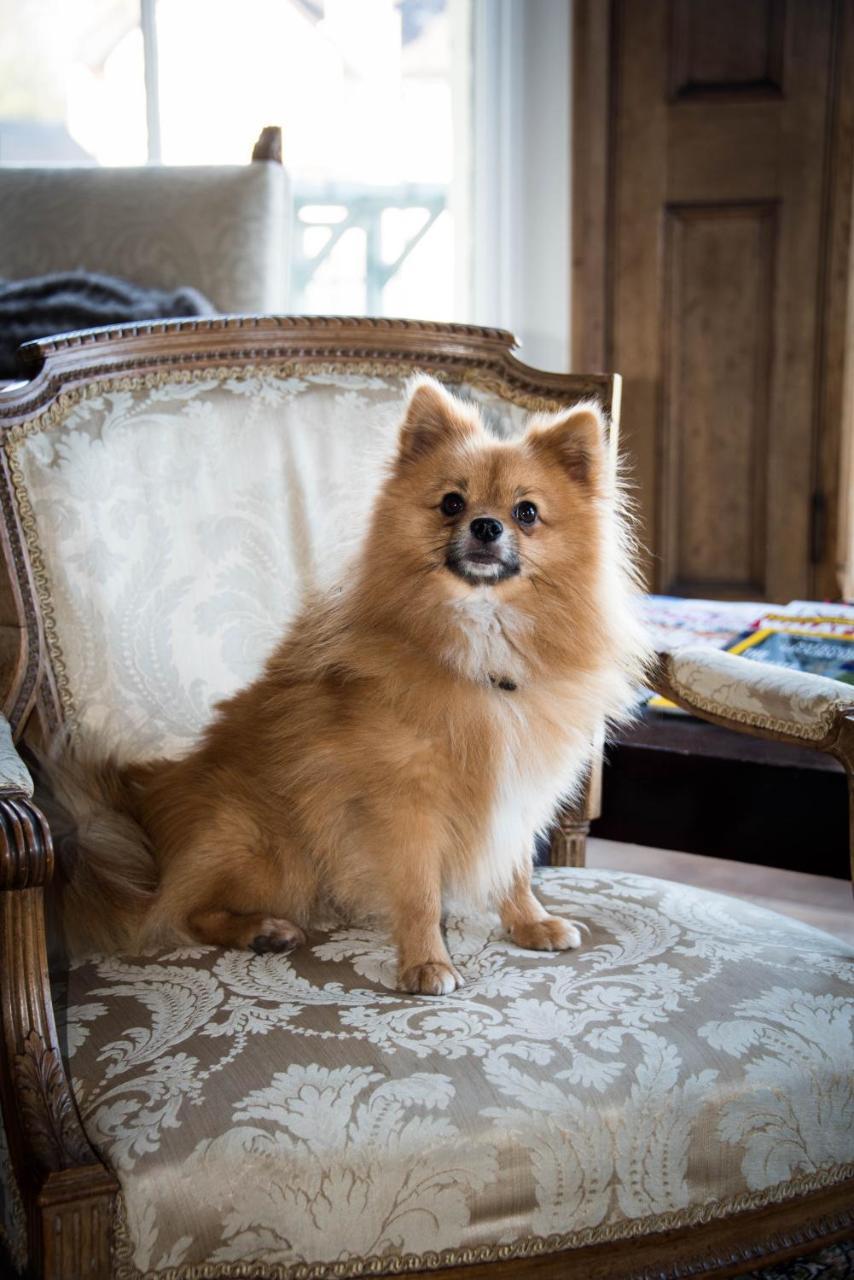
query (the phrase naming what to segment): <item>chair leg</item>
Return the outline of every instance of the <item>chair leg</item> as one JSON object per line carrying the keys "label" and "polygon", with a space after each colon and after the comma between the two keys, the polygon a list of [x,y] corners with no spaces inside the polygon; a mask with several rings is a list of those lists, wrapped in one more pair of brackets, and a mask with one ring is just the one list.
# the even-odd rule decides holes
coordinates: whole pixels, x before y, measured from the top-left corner
{"label": "chair leg", "polygon": [[577,802],[563,807],[551,835],[549,855],[549,864],[553,866],[584,867],[586,860],[586,845],[590,823],[601,813],[602,750],[601,743],[597,745],[583,789]]}

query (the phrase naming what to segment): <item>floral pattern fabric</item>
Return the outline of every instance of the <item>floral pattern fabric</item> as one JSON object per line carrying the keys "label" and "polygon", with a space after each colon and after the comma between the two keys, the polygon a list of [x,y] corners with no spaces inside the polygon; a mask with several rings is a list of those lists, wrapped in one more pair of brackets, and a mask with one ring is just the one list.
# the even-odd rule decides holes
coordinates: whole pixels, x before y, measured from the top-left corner
{"label": "floral pattern fabric", "polygon": [[854,949],[804,925],[723,896],[627,874],[553,868],[541,872],[539,890],[549,908],[584,925],[586,943],[578,953],[521,952],[488,916],[448,921],[448,945],[467,985],[447,998],[410,997],[394,990],[395,953],[385,936],[368,928],[333,927],[290,956],[190,947],[138,957],[92,957],[70,974],[68,1024],[73,1086],[88,1136],[122,1182],[123,1214],[117,1250],[119,1278],[174,1278],[204,1265],[207,1277],[250,1263],[258,1276],[355,1275],[371,1260],[419,1256],[423,1265],[564,1247],[704,1221],[854,1176]]}
{"label": "floral pattern fabric", "polygon": [[[195,742],[215,703],[253,680],[295,612],[305,590],[335,582],[362,536],[381,475],[394,448],[407,375],[264,368],[159,374],[91,385],[28,433],[7,443],[58,687],[80,726],[122,746],[125,755],[178,754]],[[461,388],[481,402],[498,435],[521,430],[526,412],[490,393]]]}

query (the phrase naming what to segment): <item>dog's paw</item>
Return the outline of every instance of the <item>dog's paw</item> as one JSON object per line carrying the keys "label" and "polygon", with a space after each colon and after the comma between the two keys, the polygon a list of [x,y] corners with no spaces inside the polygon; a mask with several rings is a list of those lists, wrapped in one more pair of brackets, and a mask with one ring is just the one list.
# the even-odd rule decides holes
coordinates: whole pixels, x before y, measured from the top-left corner
{"label": "dog's paw", "polygon": [[292,950],[306,941],[306,936],[302,929],[285,919],[270,917],[260,921],[259,930],[249,943],[251,949],[258,955],[272,952],[284,952]]}
{"label": "dog's paw", "polygon": [[447,962],[428,962],[418,965],[411,966],[400,973],[398,984],[400,990],[413,994],[438,995],[447,995],[463,985],[463,980],[455,968]]}
{"label": "dog's paw", "polygon": [[554,916],[548,916],[539,921],[525,924],[516,924],[511,931],[511,938],[519,946],[526,949],[559,951],[578,948],[582,941],[580,931],[569,922]]}

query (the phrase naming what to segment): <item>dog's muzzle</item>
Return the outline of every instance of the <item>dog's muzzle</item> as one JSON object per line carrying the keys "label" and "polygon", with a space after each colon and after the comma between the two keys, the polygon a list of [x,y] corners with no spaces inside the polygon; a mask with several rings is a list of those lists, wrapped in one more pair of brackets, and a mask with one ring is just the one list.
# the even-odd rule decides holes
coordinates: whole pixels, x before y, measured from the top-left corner
{"label": "dog's muzzle", "polygon": [[501,522],[493,517],[478,517],[456,535],[448,550],[445,563],[450,570],[473,585],[491,585],[520,573],[520,563],[517,551],[508,533]]}

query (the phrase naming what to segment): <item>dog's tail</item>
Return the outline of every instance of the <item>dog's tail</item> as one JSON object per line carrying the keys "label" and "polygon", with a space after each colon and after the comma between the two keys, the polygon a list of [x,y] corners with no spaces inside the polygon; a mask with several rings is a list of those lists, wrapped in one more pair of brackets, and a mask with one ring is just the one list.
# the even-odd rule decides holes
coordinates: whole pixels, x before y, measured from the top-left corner
{"label": "dog's tail", "polygon": [[71,956],[96,951],[136,950],[143,944],[146,921],[157,895],[157,865],[150,838],[136,817],[140,788],[151,766],[122,765],[116,755],[101,755],[87,743],[65,741],[46,755],[39,752],[39,762],[50,787],[50,799],[46,805],[62,878],[61,911],[63,934]]}

